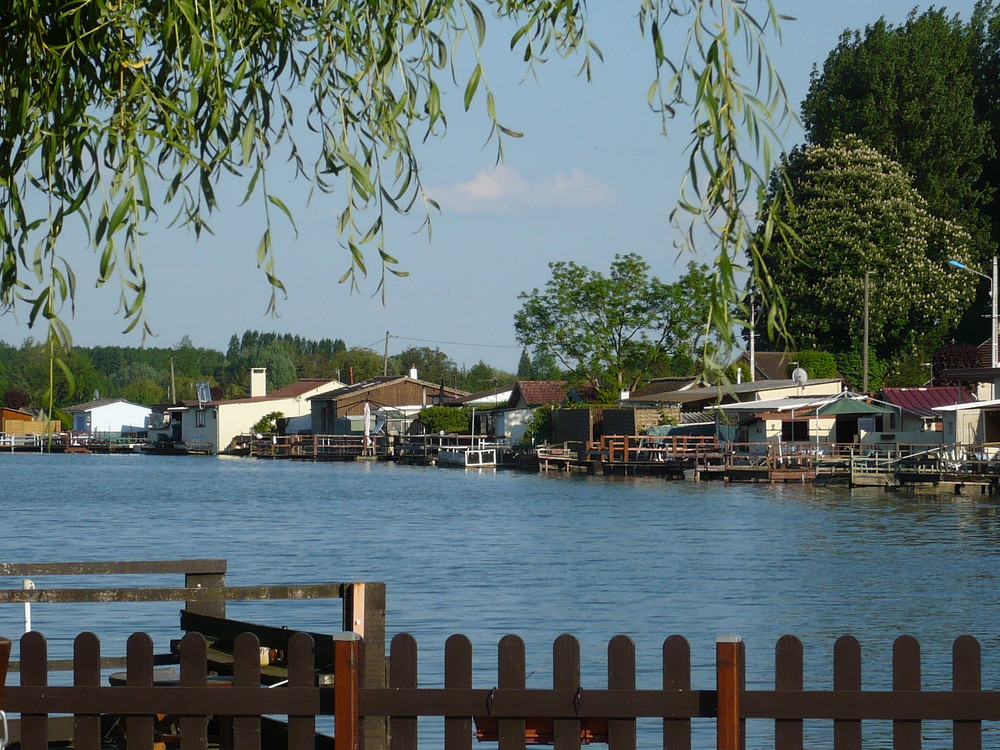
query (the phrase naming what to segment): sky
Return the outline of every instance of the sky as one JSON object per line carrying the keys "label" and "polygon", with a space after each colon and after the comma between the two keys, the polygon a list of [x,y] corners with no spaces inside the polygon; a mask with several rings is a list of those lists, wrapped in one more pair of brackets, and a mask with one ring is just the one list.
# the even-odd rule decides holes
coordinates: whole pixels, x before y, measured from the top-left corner
{"label": "sky", "polygon": [[[349,262],[336,237],[337,195],[308,196],[306,186],[285,180],[277,167],[269,174],[270,186],[295,214],[297,233],[279,218],[275,231],[278,275],[288,289],[274,316],[266,313],[271,291],[255,261],[262,227],[259,204],[240,208],[241,191],[220,189],[221,208],[212,222],[214,234],[196,239],[191,232],[169,227],[165,218],[147,227],[141,250],[149,284],[145,312],[154,334],[144,345],[171,348],[187,335],[196,346],[225,350],[231,336],[249,329],[294,334],[309,339],[335,338],[382,353],[388,333],[390,355],[414,345],[440,349],[462,368],[481,362],[514,372],[521,352],[512,326],[521,293],[544,287],[551,262],[571,261],[606,272],[617,253],[642,254],[660,280],[676,281],[690,260],[711,262],[712,250],[680,256],[674,244],[678,232],[669,222],[685,169],[689,124],[680,113],[663,136],[660,119],[645,103],[653,71],[648,43],[639,35],[635,0],[598,0],[589,4],[590,34],[604,54],[589,83],[577,74],[579,61],[552,59],[526,80],[521,59],[507,51],[501,29],[491,27],[485,63],[501,122],[525,136],[504,141],[504,162],[497,167],[495,143],[486,143],[489,127],[480,100],[468,114],[461,111],[462,88],[445,89],[448,133],[419,146],[423,183],[440,205],[429,234],[421,229],[424,216],[388,217],[388,248],[409,276],[389,279],[384,299],[378,291],[378,260],[369,258],[371,270],[357,292],[338,282]],[[813,65],[821,64],[844,30],[860,29],[882,17],[901,24],[911,10],[928,8],[911,0],[775,0],[779,12],[796,19],[782,23],[780,42],[772,36],[769,51],[796,110],[806,94]],[[138,333],[125,334],[116,284],[94,289],[98,258],[81,243],[67,252],[78,278],[76,315],[67,318],[76,346],[141,346]],[[43,340],[46,331],[26,327],[27,310],[0,315],[0,340],[19,346],[28,336]],[[801,127],[793,123],[782,135],[782,146],[788,150],[803,140]],[[975,0],[943,4],[967,21]]]}

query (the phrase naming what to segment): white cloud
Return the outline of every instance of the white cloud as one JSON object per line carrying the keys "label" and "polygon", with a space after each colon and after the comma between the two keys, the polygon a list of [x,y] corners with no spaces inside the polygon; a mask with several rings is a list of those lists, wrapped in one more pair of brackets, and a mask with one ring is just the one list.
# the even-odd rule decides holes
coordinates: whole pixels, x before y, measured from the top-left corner
{"label": "white cloud", "polygon": [[504,166],[481,169],[472,180],[446,187],[428,188],[429,196],[439,203],[444,213],[466,213],[504,214],[519,210],[543,208],[586,208],[610,202],[613,197],[613,191],[600,180],[587,176],[583,170],[577,169],[567,174],[559,173],[534,185],[525,180],[516,169]]}

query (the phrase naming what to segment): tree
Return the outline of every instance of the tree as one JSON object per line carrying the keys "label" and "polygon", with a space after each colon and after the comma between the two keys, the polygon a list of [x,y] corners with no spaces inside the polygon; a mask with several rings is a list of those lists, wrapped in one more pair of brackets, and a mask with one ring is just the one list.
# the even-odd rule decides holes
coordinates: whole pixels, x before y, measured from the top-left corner
{"label": "tree", "polygon": [[[510,46],[531,68],[551,55],[578,55],[585,74],[599,53],[585,29],[586,4],[556,0],[489,0],[478,6],[469,0],[314,0],[117,3],[100,2],[40,3],[35,0],[8,0],[0,17],[0,37],[5,53],[0,61],[0,163],[4,165],[0,195],[0,306],[26,308],[28,323],[47,322],[47,334],[68,349],[70,335],[61,313],[72,301],[76,275],[59,248],[63,230],[88,237],[97,252],[97,283],[119,278],[126,329],[148,330],[143,305],[147,283],[139,250],[146,223],[162,212],[198,234],[209,230],[221,176],[237,181],[265,219],[256,259],[272,286],[272,309],[284,289],[275,269],[272,225],[277,218],[295,218],[267,179],[272,159],[289,160],[315,190],[337,194],[340,208],[336,226],[349,266],[340,281],[355,282],[369,270],[365,247],[374,247],[383,272],[402,274],[384,233],[387,211],[408,212],[425,204],[411,132],[424,137],[444,131],[442,83],[450,77],[463,80],[462,106],[483,105],[498,143],[517,134],[498,120],[497,104],[479,53],[488,29],[484,8],[513,29]],[[745,1],[642,0],[637,9],[640,31],[649,38],[656,76],[648,98],[665,120],[684,107],[692,115],[691,170],[675,215],[693,246],[696,224],[703,223],[718,245],[712,325],[727,338],[731,335],[731,304],[742,286],[737,262],[751,230],[746,206],[768,169],[773,128],[789,110],[763,41],[780,19],[771,0],[752,13]],[[664,45],[664,25],[683,19],[691,28],[684,46]],[[471,65],[455,56],[465,45],[472,47]],[[770,291],[765,273],[758,288]],[[737,71],[751,70],[746,83]]]}
{"label": "tree", "polygon": [[551,277],[543,291],[536,289],[518,296],[525,302],[515,317],[515,330],[519,342],[551,355],[578,380],[608,393],[634,389],[643,378],[653,362],[673,352],[688,351],[704,342],[704,324],[710,297],[707,293],[708,267],[689,264],[687,274],[675,284],[668,285],[649,275],[650,266],[636,254],[616,255],[607,276],[570,261],[550,263]]}
{"label": "tree", "polygon": [[959,384],[953,379],[945,377],[944,372],[951,369],[966,369],[977,368],[981,366],[981,356],[977,347],[965,344],[943,346],[934,351],[931,362],[932,366],[933,382],[934,386],[955,386]]}
{"label": "tree", "polygon": [[416,368],[419,379],[436,383],[454,383],[457,373],[457,368],[454,362],[437,348],[432,349],[428,347],[409,347],[393,358],[396,362],[395,372],[409,373],[412,368]]}
{"label": "tree", "polygon": [[439,406],[431,406],[421,410],[417,417],[428,434],[441,432],[450,433],[468,434],[471,430],[471,409]]}
{"label": "tree", "polygon": [[527,349],[523,348],[519,360],[516,374],[518,379],[527,380],[531,379],[532,363]]}
{"label": "tree", "polygon": [[870,344],[881,359],[889,361],[939,338],[954,325],[971,300],[973,285],[944,269],[947,259],[967,260],[970,252],[970,235],[953,222],[935,217],[900,165],[851,135],[828,146],[799,147],[784,159],[776,180],[786,180],[794,188],[795,205],[784,204],[780,209],[802,245],[776,240],[760,251],[776,284],[781,287],[787,312],[787,328],[795,348],[815,347],[834,352],[857,351],[862,340],[864,320],[864,272],[870,272]]}
{"label": "tree", "polygon": [[902,165],[912,177],[916,188],[938,216],[958,223],[972,234],[974,243],[973,259],[980,261],[992,255],[983,209],[991,190],[982,180],[984,161],[993,151],[988,125],[976,107],[980,92],[977,76],[980,54],[972,25],[964,25],[957,16],[948,17],[944,9],[930,9],[919,15],[912,11],[904,24],[895,27],[882,19],[859,32],[845,32],[820,71],[813,69],[809,92],[801,108],[810,144],[829,147],[846,135],[855,134],[873,148]]}

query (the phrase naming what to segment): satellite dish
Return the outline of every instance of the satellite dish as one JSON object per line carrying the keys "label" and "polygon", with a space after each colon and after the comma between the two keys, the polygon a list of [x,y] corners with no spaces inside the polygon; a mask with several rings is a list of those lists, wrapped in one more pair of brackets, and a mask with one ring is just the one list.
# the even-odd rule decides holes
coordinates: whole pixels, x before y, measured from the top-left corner
{"label": "satellite dish", "polygon": [[208,402],[212,400],[211,393],[211,387],[209,383],[205,381],[200,381],[195,383],[195,385],[199,406],[204,403]]}
{"label": "satellite dish", "polygon": [[802,367],[798,367],[793,370],[791,376],[792,380],[800,387],[805,385],[809,379],[807,373]]}

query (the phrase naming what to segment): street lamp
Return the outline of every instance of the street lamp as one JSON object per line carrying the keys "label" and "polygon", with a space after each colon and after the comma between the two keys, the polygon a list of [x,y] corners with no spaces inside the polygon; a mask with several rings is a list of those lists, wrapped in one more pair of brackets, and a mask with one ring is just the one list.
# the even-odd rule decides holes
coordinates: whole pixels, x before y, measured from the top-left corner
{"label": "street lamp", "polygon": [[998,259],[994,255],[992,266],[992,277],[977,271],[956,260],[948,260],[949,264],[958,268],[966,270],[987,279],[991,282],[991,300],[992,304],[991,321],[991,363],[993,368],[1000,367],[1000,358],[998,358]]}

